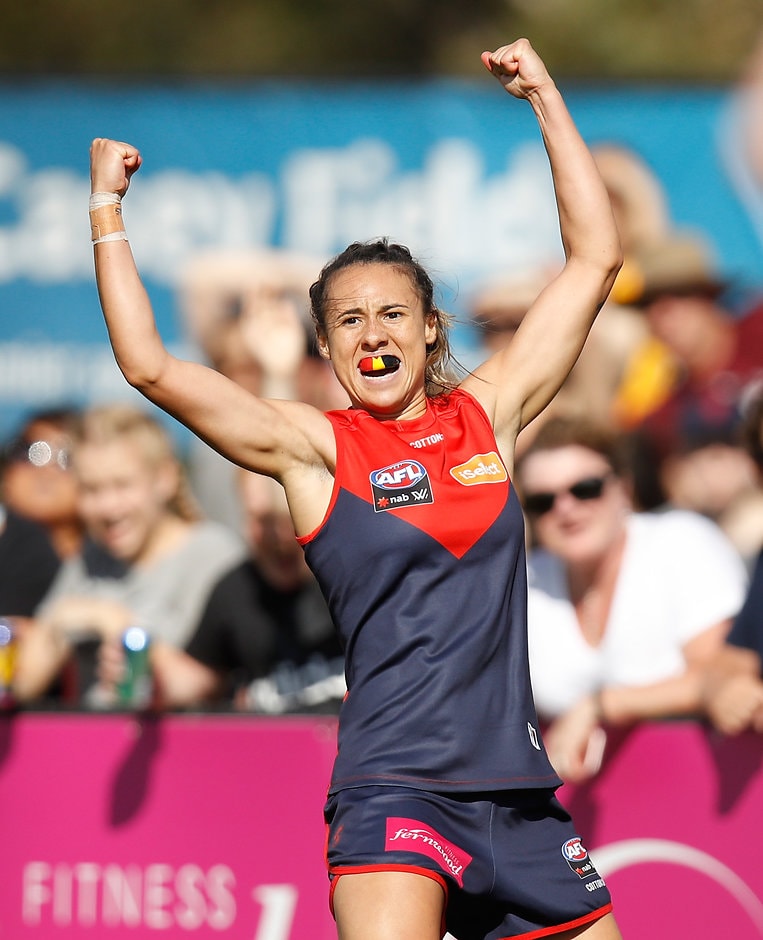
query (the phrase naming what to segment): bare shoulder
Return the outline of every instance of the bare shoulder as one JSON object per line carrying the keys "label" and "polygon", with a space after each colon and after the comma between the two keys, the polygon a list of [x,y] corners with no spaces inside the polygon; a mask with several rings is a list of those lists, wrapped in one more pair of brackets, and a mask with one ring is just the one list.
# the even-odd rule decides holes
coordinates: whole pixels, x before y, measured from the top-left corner
{"label": "bare shoulder", "polygon": [[325,414],[310,404],[296,401],[272,400],[267,403],[275,410],[282,420],[284,429],[289,438],[289,450],[293,456],[293,461],[306,467],[324,467],[332,476],[336,463],[336,445],[332,423]]}
{"label": "bare shoulder", "polygon": [[495,406],[498,390],[498,386],[494,376],[491,376],[491,370],[487,367],[487,363],[483,362],[466,376],[460,383],[459,388],[467,393],[477,400],[492,422],[494,421]]}
{"label": "bare shoulder", "polygon": [[332,424],[327,416],[313,407],[304,403],[285,401],[272,401],[272,405],[282,416],[290,438],[288,459],[282,463],[278,477],[285,490],[293,523],[297,536],[308,536],[318,528],[326,517],[334,491],[336,462],[336,443]]}
{"label": "bare shoulder", "polygon": [[510,378],[512,371],[507,350],[501,350],[488,359],[467,376],[461,383],[460,388],[467,392],[478,401],[485,412],[493,428],[501,454],[508,467],[513,466],[515,442],[521,426],[522,410],[521,387],[518,382],[512,383]]}

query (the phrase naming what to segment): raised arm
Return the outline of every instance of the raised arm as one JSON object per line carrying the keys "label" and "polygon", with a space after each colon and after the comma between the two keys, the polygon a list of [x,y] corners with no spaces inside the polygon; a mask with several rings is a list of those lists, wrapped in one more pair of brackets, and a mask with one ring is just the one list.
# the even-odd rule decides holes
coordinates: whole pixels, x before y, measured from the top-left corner
{"label": "raised arm", "polygon": [[525,38],[482,54],[482,62],[512,96],[528,100],[536,116],[551,166],[566,262],[558,276],[546,287],[524,318],[511,343],[486,362],[463,385],[481,401],[492,418],[503,453],[511,453],[517,433],[550,403],[577,359],[597,313],[608,295],[621,264],[621,248],[609,199],[592,156],[577,129],[558,90],[544,64]]}
{"label": "raised arm", "polygon": [[97,138],[91,145],[91,221],[93,229],[96,277],[100,300],[116,360],[127,381],[158,406],[174,416],[227,457],[245,467],[283,479],[293,471],[314,465],[322,470],[331,465],[333,440],[327,420],[319,412],[302,403],[262,400],[214,370],[198,363],[181,360],[169,353],[158,333],[150,300],[137,270],[121,219],[121,201],[142,161],[138,149],[124,142]]}

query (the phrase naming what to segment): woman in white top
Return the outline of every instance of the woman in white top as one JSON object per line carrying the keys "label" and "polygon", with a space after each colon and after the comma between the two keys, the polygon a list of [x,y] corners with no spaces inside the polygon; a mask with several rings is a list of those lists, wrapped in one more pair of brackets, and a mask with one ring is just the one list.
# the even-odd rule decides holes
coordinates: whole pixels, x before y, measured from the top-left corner
{"label": "woman in white top", "polygon": [[600,762],[604,725],[623,726],[639,720],[698,714],[701,710],[701,677],[705,666],[721,647],[731,621],[743,602],[747,573],[741,558],[714,523],[697,514],[675,510],[645,514],[633,511],[622,440],[584,418],[560,417],[547,421],[523,456],[515,476],[536,543],[529,557],[530,578],[528,613],[530,666],[536,707],[549,726],[544,739],[555,770],[566,780],[577,783],[596,772]]}

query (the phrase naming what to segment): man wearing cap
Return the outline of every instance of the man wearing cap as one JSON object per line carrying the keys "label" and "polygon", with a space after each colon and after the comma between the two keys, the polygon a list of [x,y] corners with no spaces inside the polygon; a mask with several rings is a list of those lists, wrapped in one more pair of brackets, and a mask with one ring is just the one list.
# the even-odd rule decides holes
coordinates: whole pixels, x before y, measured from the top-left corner
{"label": "man wearing cap", "polygon": [[638,302],[644,311],[652,331],[673,353],[679,363],[680,377],[677,387],[662,406],[646,418],[643,427],[662,453],[670,451],[678,444],[691,444],[710,438],[728,439],[736,431],[744,388],[763,376],[763,303],[740,317],[723,305],[722,297],[727,286],[715,270],[706,246],[697,237],[673,237],[655,245],[639,259],[642,284]]}
{"label": "man wearing cap", "polygon": [[[677,382],[662,403],[642,420],[634,436],[660,474],[656,497],[697,510],[718,519],[738,494],[754,485],[754,470],[748,455],[737,445],[740,411],[746,390],[763,377],[763,303],[740,316],[723,303],[727,285],[717,272],[706,244],[694,235],[677,234],[669,237],[642,251],[636,260],[634,300],[642,308],[653,335],[671,351],[677,366]],[[653,495],[649,482],[641,481],[643,492]],[[708,474],[708,466],[717,468]]]}

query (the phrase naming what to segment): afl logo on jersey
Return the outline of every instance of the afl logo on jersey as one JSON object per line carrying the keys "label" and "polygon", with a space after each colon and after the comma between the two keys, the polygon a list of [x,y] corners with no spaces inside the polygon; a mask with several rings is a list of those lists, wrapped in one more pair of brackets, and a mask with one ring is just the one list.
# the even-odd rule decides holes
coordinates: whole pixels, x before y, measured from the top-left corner
{"label": "afl logo on jersey", "polygon": [[427,471],[423,465],[414,460],[404,460],[372,472],[369,477],[371,485],[375,511],[379,512],[411,506],[433,503],[434,499]]}

